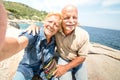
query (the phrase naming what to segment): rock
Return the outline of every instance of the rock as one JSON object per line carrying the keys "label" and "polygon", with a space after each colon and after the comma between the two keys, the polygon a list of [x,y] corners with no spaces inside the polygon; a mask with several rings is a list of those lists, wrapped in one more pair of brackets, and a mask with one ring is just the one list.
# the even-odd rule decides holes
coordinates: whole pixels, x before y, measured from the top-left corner
{"label": "rock", "polygon": [[[119,69],[120,65],[120,50],[116,50],[106,46],[99,44],[95,43],[91,43],[89,52],[88,56],[86,60],[87,65],[88,75],[89,80],[120,80],[120,67]],[[11,57],[0,62],[0,80],[11,80],[14,75],[14,74],[16,71],[18,65],[20,61],[21,60],[24,53],[23,50],[21,51],[15,55]],[[7,36],[12,36],[17,37],[19,33],[20,31],[21,33],[21,31],[15,28],[11,27],[9,27],[7,31]]]}
{"label": "rock", "polygon": [[20,27],[17,22],[15,22],[9,21],[9,25],[15,27],[15,28],[20,29]]}
{"label": "rock", "polygon": [[120,63],[120,51],[118,50],[113,49],[109,47],[99,44],[94,43],[92,44],[91,45],[90,50],[88,56],[86,60],[87,63],[88,75],[89,80],[120,80],[120,67],[119,69]]}
{"label": "rock", "polygon": [[15,73],[19,63],[22,58],[24,52],[22,51],[24,50],[21,51],[15,55],[11,57],[0,62],[0,80],[12,80],[13,77]]}

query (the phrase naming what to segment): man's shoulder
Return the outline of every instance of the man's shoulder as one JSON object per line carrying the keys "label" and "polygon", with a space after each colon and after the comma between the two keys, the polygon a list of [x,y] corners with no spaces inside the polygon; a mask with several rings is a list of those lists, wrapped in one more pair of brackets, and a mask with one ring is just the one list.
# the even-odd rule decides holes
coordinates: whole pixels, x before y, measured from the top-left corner
{"label": "man's shoulder", "polygon": [[89,37],[89,36],[88,32],[80,27],[76,27],[75,34],[76,38],[81,39],[88,39]]}
{"label": "man's shoulder", "polygon": [[80,27],[76,27],[75,33],[76,32],[78,35],[79,33],[82,34],[80,33],[84,34],[88,34],[88,32],[84,29]]}

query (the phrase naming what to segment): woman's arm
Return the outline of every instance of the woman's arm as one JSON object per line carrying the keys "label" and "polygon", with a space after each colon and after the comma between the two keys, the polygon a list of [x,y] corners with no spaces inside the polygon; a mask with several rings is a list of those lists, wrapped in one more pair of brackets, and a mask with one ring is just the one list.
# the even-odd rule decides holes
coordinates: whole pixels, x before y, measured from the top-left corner
{"label": "woman's arm", "polygon": [[5,35],[7,26],[7,13],[1,1],[0,2],[0,50],[2,47],[5,39]]}
{"label": "woman's arm", "polygon": [[3,45],[3,46],[0,51],[0,62],[2,60],[10,57],[23,49],[28,45],[28,38],[24,36],[22,36],[17,38],[7,37],[6,36],[5,41]]}

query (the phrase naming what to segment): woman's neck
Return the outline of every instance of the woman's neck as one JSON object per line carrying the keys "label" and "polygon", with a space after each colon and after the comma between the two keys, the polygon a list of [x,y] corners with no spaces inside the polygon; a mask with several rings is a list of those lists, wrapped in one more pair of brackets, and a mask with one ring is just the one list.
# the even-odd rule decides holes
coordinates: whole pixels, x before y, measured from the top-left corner
{"label": "woman's neck", "polygon": [[49,44],[51,41],[51,37],[47,37],[46,35],[47,44]]}

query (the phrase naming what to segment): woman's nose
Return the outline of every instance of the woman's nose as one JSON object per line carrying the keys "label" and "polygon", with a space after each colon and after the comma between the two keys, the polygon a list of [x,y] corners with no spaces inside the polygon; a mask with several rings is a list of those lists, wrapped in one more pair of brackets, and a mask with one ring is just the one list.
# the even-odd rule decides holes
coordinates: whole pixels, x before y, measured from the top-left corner
{"label": "woman's nose", "polygon": [[50,27],[53,28],[54,27],[54,23],[52,23],[54,22],[50,23]]}

